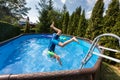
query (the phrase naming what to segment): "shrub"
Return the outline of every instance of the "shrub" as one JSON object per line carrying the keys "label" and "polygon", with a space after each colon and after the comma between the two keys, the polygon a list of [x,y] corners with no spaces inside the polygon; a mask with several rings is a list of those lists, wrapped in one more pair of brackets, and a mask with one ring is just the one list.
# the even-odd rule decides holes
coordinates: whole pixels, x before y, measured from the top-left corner
{"label": "shrub", "polygon": [[10,23],[0,21],[0,42],[7,39],[14,37],[20,34],[20,28],[16,26],[9,24]]}

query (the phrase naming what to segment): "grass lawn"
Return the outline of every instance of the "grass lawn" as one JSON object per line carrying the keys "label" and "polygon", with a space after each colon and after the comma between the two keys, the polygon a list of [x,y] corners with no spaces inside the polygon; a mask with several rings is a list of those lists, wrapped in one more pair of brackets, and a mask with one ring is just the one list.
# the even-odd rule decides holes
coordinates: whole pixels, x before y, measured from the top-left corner
{"label": "grass lawn", "polygon": [[103,62],[102,65],[101,72],[101,76],[100,74],[101,78],[100,80],[120,80],[120,69],[119,69],[116,67]]}

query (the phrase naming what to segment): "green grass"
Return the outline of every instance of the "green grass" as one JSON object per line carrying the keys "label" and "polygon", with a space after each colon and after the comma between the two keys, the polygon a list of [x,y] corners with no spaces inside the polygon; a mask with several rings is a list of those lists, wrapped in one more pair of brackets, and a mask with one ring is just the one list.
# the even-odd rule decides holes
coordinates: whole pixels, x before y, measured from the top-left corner
{"label": "green grass", "polygon": [[103,62],[102,65],[101,72],[101,76],[100,74],[101,79],[99,80],[120,80],[120,69],[117,68],[108,64]]}

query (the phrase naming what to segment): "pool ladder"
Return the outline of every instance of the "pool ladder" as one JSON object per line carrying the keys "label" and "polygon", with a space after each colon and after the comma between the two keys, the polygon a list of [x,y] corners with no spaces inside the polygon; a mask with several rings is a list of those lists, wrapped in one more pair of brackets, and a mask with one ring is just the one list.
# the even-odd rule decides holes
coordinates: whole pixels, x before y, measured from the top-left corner
{"label": "pool ladder", "polygon": [[[91,46],[88,51],[86,56],[84,57],[80,66],[80,68],[81,70],[84,66],[89,60],[92,56],[92,54],[94,54],[104,58],[109,59],[118,63],[120,63],[120,60],[115,58],[111,57],[101,54],[94,52],[93,52],[95,48],[95,47],[100,39],[101,37],[106,36],[110,36],[118,39],[119,43],[119,47],[120,45],[120,37],[114,34],[110,33],[104,33],[106,34],[102,34],[96,37],[93,41]],[[120,51],[113,49],[107,48],[100,46],[99,47],[99,48],[111,51],[115,52],[119,52],[120,54]]]}

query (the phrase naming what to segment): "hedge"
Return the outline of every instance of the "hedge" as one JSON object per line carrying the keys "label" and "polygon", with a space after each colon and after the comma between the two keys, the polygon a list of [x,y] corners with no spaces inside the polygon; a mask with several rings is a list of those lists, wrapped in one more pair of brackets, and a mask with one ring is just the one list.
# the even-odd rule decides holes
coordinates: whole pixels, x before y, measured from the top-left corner
{"label": "hedge", "polygon": [[0,21],[0,42],[8,39],[16,36],[20,34],[21,32],[20,33],[20,28],[16,26],[9,24],[10,23]]}

